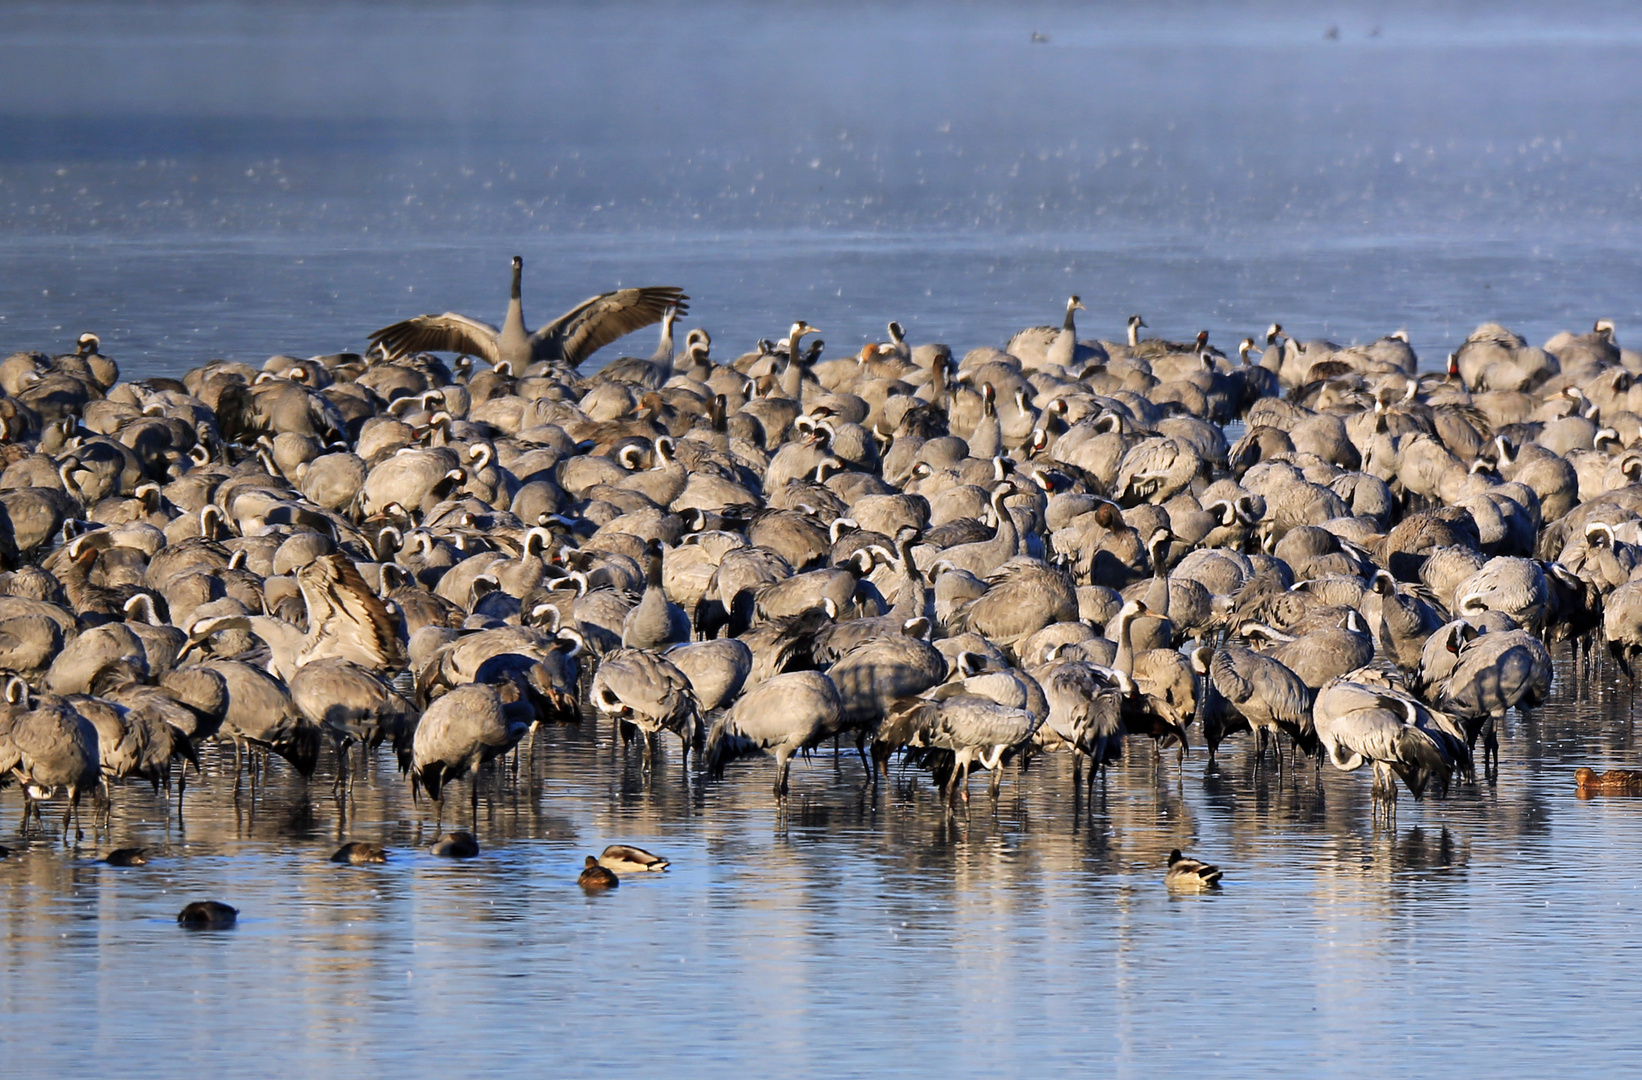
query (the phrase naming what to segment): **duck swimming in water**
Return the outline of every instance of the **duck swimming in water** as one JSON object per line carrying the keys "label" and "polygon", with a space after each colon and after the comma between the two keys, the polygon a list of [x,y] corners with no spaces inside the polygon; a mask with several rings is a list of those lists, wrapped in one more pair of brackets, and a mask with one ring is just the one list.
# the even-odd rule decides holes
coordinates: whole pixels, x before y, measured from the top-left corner
{"label": "duck swimming in water", "polygon": [[584,868],[578,878],[578,884],[586,891],[596,891],[612,889],[619,886],[619,879],[614,872],[600,865],[596,857],[590,855],[585,858]]}
{"label": "duck swimming in water", "polygon": [[1217,867],[1183,855],[1179,849],[1173,849],[1169,854],[1165,883],[1172,892],[1197,893],[1219,890],[1222,871]]}
{"label": "duck swimming in water", "polygon": [[354,841],[343,844],[330,858],[330,862],[354,865],[377,864],[387,861],[388,851],[381,846],[367,842]]}
{"label": "duck swimming in water", "polygon": [[215,901],[196,901],[189,904],[179,913],[177,920],[180,925],[192,929],[210,929],[231,927],[236,925],[238,910],[226,904]]}
{"label": "duck swimming in water", "polygon": [[640,848],[622,844],[608,845],[597,861],[600,866],[619,874],[626,874],[665,871],[670,864],[668,860]]}
{"label": "duck swimming in water", "polygon": [[1583,767],[1575,772],[1576,791],[1581,798],[1596,794],[1642,794],[1642,771],[1634,770],[1616,769],[1600,774],[1589,768]]}

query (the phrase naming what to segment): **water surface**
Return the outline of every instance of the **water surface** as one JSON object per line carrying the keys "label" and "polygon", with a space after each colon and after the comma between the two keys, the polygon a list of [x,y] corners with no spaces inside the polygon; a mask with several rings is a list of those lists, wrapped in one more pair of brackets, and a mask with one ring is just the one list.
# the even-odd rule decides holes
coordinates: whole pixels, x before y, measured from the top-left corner
{"label": "water surface", "polygon": [[704,4],[522,5],[262,6],[74,3],[0,10],[0,349],[62,347],[86,327],[138,372],[176,372],[213,355],[250,360],[359,347],[370,330],[410,313],[450,309],[499,320],[510,254],[527,256],[526,315],[543,322],[585,296],[624,283],[680,283],[695,297],[693,315],[731,356],[804,316],[849,352],[896,317],[918,338],[971,347],[1057,317],[1069,292],[1087,299],[1086,331],[1116,337],[1131,311],[1176,340],[1207,326],[1224,346],[1278,319],[1300,335],[1365,340],[1405,326],[1420,352],[1439,359],[1481,320],[1501,319],[1537,341],[1600,317],[1636,324],[1642,135],[1635,56],[1642,20],[1629,5],[1478,6],[1116,5],[1012,7]]}

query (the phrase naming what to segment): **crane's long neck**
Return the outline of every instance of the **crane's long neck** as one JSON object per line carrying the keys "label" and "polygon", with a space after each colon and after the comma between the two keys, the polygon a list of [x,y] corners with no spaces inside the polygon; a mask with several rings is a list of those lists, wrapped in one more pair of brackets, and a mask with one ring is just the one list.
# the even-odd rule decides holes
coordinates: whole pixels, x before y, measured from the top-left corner
{"label": "crane's long neck", "polygon": [[1147,607],[1166,619],[1168,614],[1170,592],[1169,581],[1165,564],[1166,546],[1163,542],[1153,546],[1150,554],[1153,562],[1154,576],[1146,598]]}
{"label": "crane's long neck", "polygon": [[998,521],[994,542],[998,547],[1007,551],[1005,559],[1013,557],[1019,553],[1019,533],[1014,520],[1008,509],[1003,495],[994,499],[993,505]]}
{"label": "crane's long neck", "polygon": [[1076,302],[1069,302],[1067,306],[1062,329],[1066,331],[1071,332],[1075,335],[1075,328],[1074,319],[1076,307]]}
{"label": "crane's long neck", "polygon": [[294,676],[299,665],[298,658],[302,651],[318,639],[317,627],[308,634],[281,619],[268,616],[248,616],[250,631],[267,645],[270,653],[267,664],[268,670],[277,677],[287,680]]}
{"label": "crane's long neck", "polygon": [[802,399],[802,374],[800,340],[805,332],[799,331],[792,334],[789,340],[788,358],[781,377],[781,392],[790,400],[797,402]]}
{"label": "crane's long neck", "polygon": [[677,312],[676,307],[669,305],[663,315],[660,337],[657,349],[652,358],[652,362],[669,363],[675,358],[675,347],[673,333],[673,327]]}
{"label": "crane's long neck", "polygon": [[1134,616],[1130,613],[1121,613],[1118,618],[1118,634],[1117,649],[1114,660],[1114,668],[1126,676],[1133,678],[1133,653],[1131,625]]}
{"label": "crane's long neck", "polygon": [[522,314],[522,260],[516,258],[513,263],[510,299],[500,336],[503,359],[528,361],[529,337]]}
{"label": "crane's long neck", "polygon": [[891,615],[903,620],[928,615],[928,589],[916,567],[912,552],[913,544],[910,539],[900,544],[899,555],[902,580]]}

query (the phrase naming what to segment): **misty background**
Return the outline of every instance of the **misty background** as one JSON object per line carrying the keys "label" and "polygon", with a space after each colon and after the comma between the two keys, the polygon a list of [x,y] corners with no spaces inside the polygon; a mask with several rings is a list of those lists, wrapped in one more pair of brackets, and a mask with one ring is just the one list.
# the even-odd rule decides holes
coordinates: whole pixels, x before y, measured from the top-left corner
{"label": "misty background", "polygon": [[[680,284],[726,360],[801,316],[822,327],[831,352],[854,351],[894,317],[918,340],[999,345],[1020,326],[1056,321],[1069,292],[1085,297],[1082,333],[1116,338],[1131,311],[1171,339],[1206,328],[1224,349],[1276,319],[1298,335],[1362,341],[1404,326],[1429,366],[1481,321],[1498,318],[1535,340],[1611,317],[1627,345],[1637,336],[1642,147],[1636,56],[1642,18],[1630,5],[1146,5],[563,4],[64,4],[0,7],[0,351],[68,349],[79,330],[95,330],[131,373],[176,373],[213,355],[248,360],[361,347],[369,330],[410,314],[448,309],[499,322],[512,253],[526,256],[526,320],[537,326],[584,297],[623,284]],[[654,347],[647,330],[596,358]]]}

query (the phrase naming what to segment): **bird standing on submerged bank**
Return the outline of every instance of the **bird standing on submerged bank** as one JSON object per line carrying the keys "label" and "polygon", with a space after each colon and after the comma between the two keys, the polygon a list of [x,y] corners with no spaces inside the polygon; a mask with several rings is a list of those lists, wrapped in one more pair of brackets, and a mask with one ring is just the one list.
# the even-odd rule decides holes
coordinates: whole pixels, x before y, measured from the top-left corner
{"label": "bird standing on submerged bank", "polygon": [[646,287],[621,289],[591,297],[533,333],[525,328],[521,297],[522,256],[513,257],[511,299],[501,328],[453,312],[415,317],[384,327],[371,335],[372,348],[381,348],[390,361],[423,351],[462,353],[482,357],[494,366],[506,363],[517,376],[531,362],[560,361],[576,367],[601,347],[633,331],[660,321],[672,308],[679,316],[687,312],[687,296],[677,287]]}
{"label": "bird standing on submerged bank", "polygon": [[[17,354],[0,362],[0,673],[0,787],[19,783],[26,804],[137,778],[163,784],[211,738],[273,749],[308,777],[327,732],[338,750],[391,740],[413,788],[440,797],[453,778],[482,774],[523,808],[544,723],[600,723],[604,733],[676,733],[687,783],[695,750],[707,780],[744,753],[770,752],[779,799],[791,759],[848,734],[881,764],[924,765],[956,800],[974,763],[993,772],[1046,750],[1105,767],[1131,736],[1181,744],[1198,723],[1212,754],[1235,722],[1253,730],[1256,749],[1276,729],[1347,770],[1376,761],[1382,801],[1394,774],[1417,794],[1472,781],[1468,738],[1545,696],[1550,658],[1514,620],[1578,640],[1605,609],[1622,648],[1642,650],[1642,603],[1629,578],[1642,525],[1642,398],[1610,333],[1530,351],[1496,327],[1469,347],[1495,391],[1422,381],[1405,339],[1346,349],[1312,341],[1261,380],[1206,346],[1153,340],[1103,345],[1078,340],[1073,296],[1060,322],[954,358],[948,345],[870,344],[848,359],[822,362],[814,326],[794,320],[785,343],[719,366],[698,329],[673,367],[668,289],[609,293],[532,336],[515,298],[502,330],[450,315],[385,328],[371,356],[273,357],[261,368],[215,361],[182,377],[109,384],[86,355]],[[603,341],[659,318],[665,327],[657,353],[585,379],[571,366]],[[447,365],[418,348],[468,349],[497,363]],[[1372,665],[1420,673],[1412,694]],[[442,840],[435,853],[475,853],[467,834]],[[1223,425],[1238,416],[1249,434],[1230,446]]]}

